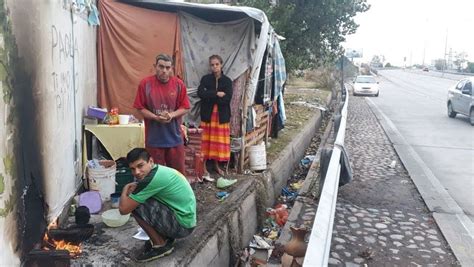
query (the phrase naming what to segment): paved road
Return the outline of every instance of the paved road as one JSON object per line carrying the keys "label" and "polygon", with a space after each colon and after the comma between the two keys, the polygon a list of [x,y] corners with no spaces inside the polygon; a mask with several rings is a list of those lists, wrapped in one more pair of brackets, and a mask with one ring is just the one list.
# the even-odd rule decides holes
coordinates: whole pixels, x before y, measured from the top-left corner
{"label": "paved road", "polygon": [[459,115],[454,119],[448,118],[446,114],[446,102],[447,88],[455,83],[456,81],[397,70],[379,71],[381,88],[380,97],[370,99],[393,123],[405,139],[412,147],[443,186],[470,219],[474,222],[474,127],[469,124],[467,117]]}
{"label": "paved road", "polygon": [[339,189],[335,216],[329,266],[411,266],[454,266],[458,264],[451,250],[433,217],[417,190],[404,166],[401,162],[391,142],[364,97],[350,97],[345,142],[345,146],[348,150],[353,170],[353,181]]}

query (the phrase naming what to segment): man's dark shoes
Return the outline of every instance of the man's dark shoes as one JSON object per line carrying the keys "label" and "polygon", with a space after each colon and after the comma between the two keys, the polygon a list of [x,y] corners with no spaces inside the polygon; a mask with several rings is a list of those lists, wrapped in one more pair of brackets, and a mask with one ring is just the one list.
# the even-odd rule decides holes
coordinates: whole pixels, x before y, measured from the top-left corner
{"label": "man's dark shoes", "polygon": [[172,253],[172,252],[174,248],[173,246],[174,240],[168,239],[164,245],[159,247],[153,247],[149,241],[148,240],[145,244],[145,251],[135,258],[139,262],[146,262],[166,256]]}
{"label": "man's dark shoes", "polygon": [[143,252],[147,252],[152,249],[153,245],[152,246],[151,240],[146,240],[148,241],[145,241]]}

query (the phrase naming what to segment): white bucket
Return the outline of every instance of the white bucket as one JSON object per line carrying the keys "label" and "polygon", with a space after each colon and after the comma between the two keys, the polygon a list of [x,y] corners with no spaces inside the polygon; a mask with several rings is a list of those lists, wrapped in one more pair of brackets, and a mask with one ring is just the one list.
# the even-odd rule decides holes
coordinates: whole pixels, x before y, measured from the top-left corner
{"label": "white bucket", "polygon": [[266,152],[265,143],[263,143],[259,145],[255,145],[248,148],[250,165],[250,169],[256,171],[260,170],[264,170],[267,168],[266,163]]}
{"label": "white bucket", "polygon": [[89,190],[99,191],[102,200],[106,201],[110,200],[110,195],[115,192],[116,181],[115,181],[116,165],[114,161],[104,160],[99,162],[105,168],[88,168],[87,170]]}
{"label": "white bucket", "polygon": [[130,115],[119,115],[119,124],[124,125],[129,124],[129,121]]}

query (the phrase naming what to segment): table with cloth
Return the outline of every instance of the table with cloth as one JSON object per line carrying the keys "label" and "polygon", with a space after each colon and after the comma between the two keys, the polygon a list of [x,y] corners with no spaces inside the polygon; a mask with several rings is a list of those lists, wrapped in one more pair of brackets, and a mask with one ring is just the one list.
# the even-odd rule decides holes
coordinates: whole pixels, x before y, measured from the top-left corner
{"label": "table with cloth", "polygon": [[90,134],[96,137],[101,143],[114,161],[122,157],[126,157],[127,153],[132,149],[136,147],[145,147],[145,138],[144,123],[135,123],[137,124],[118,125],[96,124],[85,124],[84,127],[85,140],[84,145],[85,156],[87,156],[87,159],[91,159],[91,141]]}

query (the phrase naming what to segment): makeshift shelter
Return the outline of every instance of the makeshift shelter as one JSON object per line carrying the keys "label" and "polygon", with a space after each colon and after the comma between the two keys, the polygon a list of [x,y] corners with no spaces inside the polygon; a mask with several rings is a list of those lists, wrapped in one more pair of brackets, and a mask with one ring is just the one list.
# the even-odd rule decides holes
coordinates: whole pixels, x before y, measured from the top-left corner
{"label": "makeshift shelter", "polygon": [[[191,112],[185,117],[185,123],[191,128],[199,126],[199,99],[197,89],[201,77],[209,72],[208,57],[214,54],[220,55],[224,59],[223,72],[233,80],[232,116],[231,121],[232,148],[241,171],[248,162],[246,148],[266,140],[271,127],[272,117],[279,120],[272,120],[282,125],[285,120],[282,93],[286,75],[283,59],[277,37],[263,11],[254,8],[229,6],[217,4],[210,5],[176,2],[166,2],[154,0],[142,1],[123,0],[125,1],[102,0],[98,3],[101,16],[98,46],[98,104],[104,108],[118,107],[122,113],[133,113],[138,115],[132,106],[138,84],[141,79],[154,73],[153,66],[156,54],[165,53],[172,55],[175,62],[174,73],[185,81],[192,106]],[[199,131],[195,131],[191,136],[191,146],[187,150],[187,170],[195,169],[195,153],[200,151]],[[185,173],[189,177],[197,174]]]}
{"label": "makeshift shelter", "polygon": [[[175,74],[185,79],[193,106],[193,112],[188,118],[188,124],[196,124],[199,104],[193,92],[195,78],[207,72],[207,57],[212,54],[219,54],[225,57],[225,72],[233,78],[232,123],[233,151],[242,154],[246,147],[264,139],[268,132],[271,103],[278,101],[285,75],[281,56],[277,40],[263,12],[252,8],[152,1],[74,0],[69,1],[51,0],[47,1],[7,1],[0,8],[4,15],[4,26],[0,32],[0,53],[8,73],[0,79],[5,94],[0,104],[0,121],[4,126],[0,132],[0,154],[4,155],[3,163],[0,167],[0,227],[6,230],[0,237],[2,253],[0,265],[19,266],[21,259],[41,242],[47,225],[57,220],[81,186],[84,172],[83,155],[86,147],[83,133],[93,126],[83,115],[91,104],[107,108],[119,107],[120,113],[133,113],[132,104],[139,80],[153,73],[153,65],[156,54],[164,52],[175,57]],[[199,131],[194,131],[187,153],[187,164],[193,164],[192,152],[199,150]],[[193,50],[207,47],[206,39],[212,41],[219,40],[218,44],[225,44],[226,52],[219,47],[206,51]],[[123,146],[118,137],[123,136],[115,126],[98,125],[113,131],[111,141]],[[255,105],[255,95],[267,96],[261,104]],[[98,3],[101,25],[97,27],[97,10],[91,2]],[[256,123],[246,115],[258,114]],[[280,109],[277,118],[285,118]],[[246,157],[242,156],[241,168]],[[120,150],[116,155],[124,155]]]}

